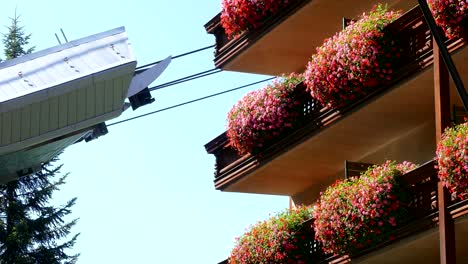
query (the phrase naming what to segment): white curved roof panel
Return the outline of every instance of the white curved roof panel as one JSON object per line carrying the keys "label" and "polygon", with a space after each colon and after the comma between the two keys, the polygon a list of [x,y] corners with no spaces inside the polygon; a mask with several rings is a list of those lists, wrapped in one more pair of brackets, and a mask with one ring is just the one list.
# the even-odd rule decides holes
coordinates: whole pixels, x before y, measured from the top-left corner
{"label": "white curved roof panel", "polygon": [[[57,95],[63,94],[74,88],[64,89],[60,85],[66,83],[133,62],[137,63],[129,44],[127,35],[124,28],[122,27],[105,32],[70,42],[44,50],[23,56],[19,58],[0,63],[0,112],[5,112],[29,103],[47,98],[50,94]],[[20,104],[18,98],[25,97]]]}

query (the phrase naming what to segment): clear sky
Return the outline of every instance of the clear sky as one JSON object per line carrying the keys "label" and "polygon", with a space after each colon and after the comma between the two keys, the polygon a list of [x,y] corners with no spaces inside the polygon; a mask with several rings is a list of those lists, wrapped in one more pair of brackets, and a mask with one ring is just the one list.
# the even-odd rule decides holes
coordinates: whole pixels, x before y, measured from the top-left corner
{"label": "clear sky", "polygon": [[[205,152],[203,145],[224,131],[226,114],[235,101],[249,90],[246,89],[108,128],[110,133],[90,143],[82,143],[69,147],[61,157],[64,166],[63,171],[71,173],[65,186],[54,197],[54,203],[61,204],[71,197],[78,197],[77,205],[73,209],[72,218],[81,218],[73,231],[82,233],[73,251],[82,253],[78,263],[217,263],[227,257],[236,237],[250,225],[288,206],[288,198],[262,195],[223,193],[213,189],[214,158]],[[91,0],[71,1],[4,1],[0,13],[0,25],[8,25],[16,7],[27,32],[33,33],[31,41],[39,50],[58,45],[55,36],[63,28],[69,41],[125,25],[139,66],[173,55],[214,44],[214,37],[205,33],[203,25],[220,11],[221,0],[201,1],[189,0],[167,1],[146,1],[142,0],[124,1]],[[224,72],[215,75],[153,92],[156,102],[133,112],[129,110],[122,115],[120,119],[155,110],[266,78],[258,75]],[[174,60],[167,70],[154,85],[213,68],[213,49],[198,54]],[[6,33],[6,28],[1,27],[0,32]],[[262,87],[257,85],[250,89],[256,89]]]}

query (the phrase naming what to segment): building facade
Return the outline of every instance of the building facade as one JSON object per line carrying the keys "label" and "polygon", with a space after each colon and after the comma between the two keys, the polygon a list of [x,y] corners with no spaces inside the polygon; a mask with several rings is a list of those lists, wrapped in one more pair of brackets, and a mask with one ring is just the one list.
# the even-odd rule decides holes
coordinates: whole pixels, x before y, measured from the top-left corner
{"label": "building facade", "polygon": [[[232,147],[225,132],[205,145],[206,151],[216,157],[214,186],[218,191],[281,195],[290,196],[291,206],[314,203],[322,192],[336,180],[357,175],[370,164],[381,164],[387,160],[410,161],[422,166],[404,175],[404,181],[411,190],[412,199],[420,217],[397,230],[395,239],[350,256],[328,256],[320,261],[329,263],[468,263],[468,250],[468,205],[467,201],[453,199],[438,180],[434,162],[436,146],[444,129],[452,122],[459,122],[465,114],[462,101],[451,79],[417,1],[385,1],[389,9],[402,10],[402,15],[387,27],[401,47],[402,55],[390,81],[379,86],[375,91],[352,103],[338,109],[322,106],[314,99],[304,105],[304,122],[302,126],[276,140],[255,154],[240,155]],[[216,37],[215,65],[224,70],[273,75],[294,72],[303,72],[308,61],[315,50],[323,41],[342,29],[347,22],[372,9],[376,2],[367,0],[351,1],[296,0],[266,19],[262,25],[242,33],[235,38],[229,38],[221,24],[221,15],[217,15],[205,25],[206,31]],[[467,38],[459,37],[444,42],[462,79],[468,81],[468,52],[466,48]]]}

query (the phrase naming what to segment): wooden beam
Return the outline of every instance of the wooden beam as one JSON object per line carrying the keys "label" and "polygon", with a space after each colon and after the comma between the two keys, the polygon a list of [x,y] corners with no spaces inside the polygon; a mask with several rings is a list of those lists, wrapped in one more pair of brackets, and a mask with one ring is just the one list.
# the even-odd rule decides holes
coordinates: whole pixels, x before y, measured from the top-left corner
{"label": "wooden beam", "polygon": [[374,165],[374,164],[358,162],[353,162],[346,160],[345,161],[345,179],[349,179],[351,177],[359,177],[361,173],[365,172],[370,167]]}
{"label": "wooden beam", "polygon": [[[450,102],[449,77],[447,69],[438,48],[437,43],[433,39],[434,67],[435,109],[436,137],[436,142],[440,141],[443,131],[450,126]],[[438,199],[439,219],[440,253],[440,264],[456,264],[455,236],[454,222],[447,208],[450,203],[450,194],[439,180],[438,187]]]}

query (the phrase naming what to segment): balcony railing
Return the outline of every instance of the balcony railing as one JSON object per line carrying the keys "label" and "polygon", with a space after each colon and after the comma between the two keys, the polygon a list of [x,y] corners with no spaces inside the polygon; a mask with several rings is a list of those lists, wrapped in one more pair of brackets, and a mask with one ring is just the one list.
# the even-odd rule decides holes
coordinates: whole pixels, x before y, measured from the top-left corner
{"label": "balcony railing", "polygon": [[[323,39],[328,37],[345,25],[344,21],[348,21],[357,18],[363,12],[371,9],[375,5],[375,1],[366,0],[333,2],[322,0],[294,0],[289,2],[288,6],[271,16],[265,18],[259,26],[243,32],[235,38],[229,39],[226,34],[221,24],[221,13],[210,20],[205,26],[207,33],[214,35],[216,42],[214,63],[216,67],[226,70],[272,75],[277,75],[285,72],[298,71],[302,70],[305,66],[304,64],[310,56],[313,49],[322,43]],[[407,11],[415,5],[418,1],[384,0],[381,4],[388,4],[390,9]],[[328,16],[322,16],[325,10]]]}
{"label": "balcony railing", "polygon": [[215,56],[214,62],[216,67],[221,68],[238,53],[244,50],[254,43],[269,31],[285,20],[302,7],[312,0],[298,0],[292,1],[288,7],[283,9],[274,16],[272,16],[266,19],[263,24],[254,31],[249,32],[249,31],[244,32],[240,37],[232,39],[228,38],[221,24],[221,14],[219,14],[209,21],[205,26],[207,32],[214,35],[216,39]]}
{"label": "balcony railing", "polygon": [[[395,239],[384,241],[377,245],[365,249],[351,256],[345,255],[338,255],[332,256],[324,254],[319,243],[315,241],[308,242],[310,249],[311,256],[315,261],[311,263],[349,263],[351,259],[363,257],[370,253],[380,250],[385,250],[386,246],[400,242],[405,239],[435,228],[438,224],[438,215],[437,192],[438,183],[437,172],[434,161],[430,161],[402,176],[402,183],[406,186],[411,198],[411,202],[407,205],[411,216],[393,232]],[[449,207],[449,211],[454,220],[468,214],[468,200],[461,201],[453,197]],[[303,223],[303,232],[307,233],[314,237],[314,231],[311,226],[313,218]],[[400,259],[400,263],[405,263],[405,259]],[[399,246],[405,247],[404,242]],[[220,263],[228,263],[227,260]]]}
{"label": "balcony railing", "polygon": [[[419,8],[414,8],[386,27],[387,32],[395,37],[402,49],[401,58],[394,71],[393,78],[378,89],[355,102],[340,109],[321,108],[317,102],[311,101],[304,104],[304,120],[303,125],[299,127],[286,136],[279,139],[272,144],[261,149],[258,154],[240,156],[230,145],[228,139],[224,133],[205,145],[207,152],[216,156],[215,174],[215,188],[222,190],[277,157],[324,130],[331,124],[346,117],[350,114],[362,108],[368,103],[422,72],[433,64],[432,44],[432,38]],[[446,44],[450,52],[458,51],[467,44],[464,39],[446,40]]]}
{"label": "balcony railing", "polygon": [[[332,256],[321,263],[348,263],[350,258],[357,258],[362,257],[369,253],[382,249],[391,244],[395,243],[404,239],[434,228],[438,225],[438,216],[437,191],[438,183],[437,172],[434,161],[431,161],[402,176],[403,182],[407,187],[411,196],[411,202],[408,206],[412,216],[394,232],[395,239],[391,240],[385,241],[373,247],[365,249],[352,256]],[[454,220],[468,214],[468,200],[461,201],[454,196],[449,207],[449,211]],[[404,258],[399,261],[405,262]]]}

